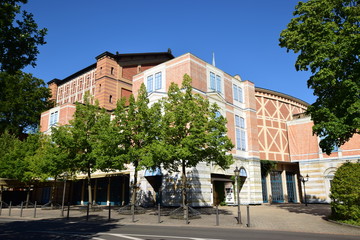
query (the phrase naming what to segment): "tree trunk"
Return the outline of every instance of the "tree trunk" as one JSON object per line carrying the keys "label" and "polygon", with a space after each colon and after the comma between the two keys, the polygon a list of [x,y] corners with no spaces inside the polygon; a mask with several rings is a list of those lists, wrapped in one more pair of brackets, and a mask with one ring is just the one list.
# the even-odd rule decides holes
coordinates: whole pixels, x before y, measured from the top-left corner
{"label": "tree trunk", "polygon": [[30,185],[27,189],[26,205],[26,207],[27,209],[29,205],[30,191]]}
{"label": "tree trunk", "polygon": [[183,160],[182,167],[182,202],[184,213],[184,219],[187,219],[188,209],[187,202],[187,198],[186,185],[187,183],[185,163]]}
{"label": "tree trunk", "polygon": [[51,192],[50,203],[50,204],[51,209],[54,205],[55,201],[55,196],[57,184],[57,175],[54,179],[54,182],[52,186]]}
{"label": "tree trunk", "polygon": [[131,212],[134,212],[135,208],[135,205],[137,193],[137,183],[138,169],[137,171],[138,163],[136,162],[135,161],[134,166],[135,166],[134,179],[132,186],[132,190],[131,205]]}
{"label": "tree trunk", "polygon": [[90,170],[88,170],[88,174],[87,178],[88,184],[88,203],[92,205],[93,204],[92,201],[92,194],[91,179],[91,174]]}

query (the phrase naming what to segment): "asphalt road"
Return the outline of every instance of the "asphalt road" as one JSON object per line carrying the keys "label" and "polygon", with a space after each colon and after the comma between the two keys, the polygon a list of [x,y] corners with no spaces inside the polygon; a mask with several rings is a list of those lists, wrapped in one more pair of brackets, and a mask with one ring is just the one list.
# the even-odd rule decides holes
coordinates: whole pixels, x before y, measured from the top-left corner
{"label": "asphalt road", "polygon": [[324,239],[359,240],[360,236],[322,234],[298,232],[275,231],[227,228],[221,228],[213,227],[209,228],[199,227],[186,227],[182,226],[176,227],[169,226],[125,225],[121,225],[117,223],[106,223],[68,222],[61,220],[16,221],[8,219],[0,219],[0,240],[14,239],[19,240],[63,239],[80,240],[86,239],[103,240],[123,240],[127,239],[134,240],[220,240],[247,239],[264,239],[268,240],[289,239],[296,240],[311,239],[315,239],[319,240]]}

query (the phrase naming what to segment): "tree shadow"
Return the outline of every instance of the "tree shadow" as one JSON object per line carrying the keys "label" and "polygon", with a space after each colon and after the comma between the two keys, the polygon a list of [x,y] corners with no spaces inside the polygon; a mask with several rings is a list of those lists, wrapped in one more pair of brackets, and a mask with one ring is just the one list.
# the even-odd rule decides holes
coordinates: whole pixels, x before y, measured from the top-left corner
{"label": "tree shadow", "polygon": [[309,204],[306,206],[303,204],[292,204],[286,203],[288,204],[272,204],[272,205],[285,210],[290,211],[288,212],[308,214],[318,216],[322,216],[323,218],[327,218],[331,213],[331,208],[329,204]]}
{"label": "tree shadow", "polygon": [[87,220],[86,216],[77,217],[73,217],[68,220],[58,218],[42,220],[36,220],[26,221],[18,220],[20,221],[2,222],[0,224],[0,239],[23,239],[27,240],[58,239],[70,239],[75,240],[90,239],[99,233],[103,232],[107,232],[114,228],[123,226],[113,221],[107,221],[106,217],[95,215],[89,215],[89,219]]}

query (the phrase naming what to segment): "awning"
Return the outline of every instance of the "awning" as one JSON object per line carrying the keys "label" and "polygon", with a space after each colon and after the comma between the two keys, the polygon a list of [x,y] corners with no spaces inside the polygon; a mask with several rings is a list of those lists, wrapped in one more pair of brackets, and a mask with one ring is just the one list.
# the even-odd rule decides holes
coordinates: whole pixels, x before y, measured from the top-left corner
{"label": "awning", "polygon": [[232,182],[234,181],[228,178],[214,177],[216,178],[211,178],[211,182],[217,181],[222,182]]}
{"label": "awning", "polygon": [[[128,170],[124,171],[118,172],[102,172],[90,174],[92,179],[99,178],[112,177],[128,175],[130,174],[130,171]],[[80,180],[81,179],[86,179],[87,177],[87,175],[76,175],[75,178],[76,179]]]}

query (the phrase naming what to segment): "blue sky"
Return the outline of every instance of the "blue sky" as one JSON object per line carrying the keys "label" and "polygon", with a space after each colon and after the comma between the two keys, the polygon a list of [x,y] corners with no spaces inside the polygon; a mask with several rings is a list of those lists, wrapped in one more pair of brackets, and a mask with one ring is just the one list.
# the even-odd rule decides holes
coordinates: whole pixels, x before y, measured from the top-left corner
{"label": "blue sky", "polygon": [[279,35],[289,22],[298,0],[259,0],[255,1],[233,0],[126,0],[64,0],[58,1],[31,0],[22,8],[32,13],[40,28],[48,27],[47,45],[41,46],[36,68],[29,67],[24,70],[47,82],[55,78],[62,79],[83,68],[95,63],[95,57],[105,51],[124,53],[149,52],[163,52],[170,48],[175,57],[189,52],[210,63],[212,62],[212,53],[215,52],[216,66],[231,75],[239,74],[243,80],[250,80],[258,87],[266,88],[293,96],[310,103],[315,101],[312,90],[308,89],[306,82],[310,74],[305,72],[296,72],[294,65],[297,55],[278,46]]}

